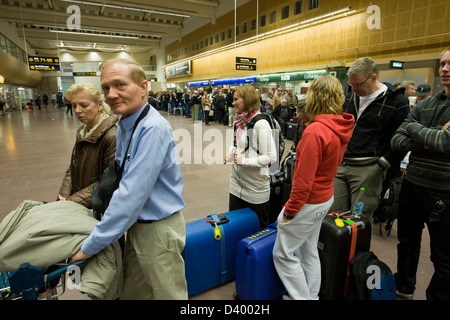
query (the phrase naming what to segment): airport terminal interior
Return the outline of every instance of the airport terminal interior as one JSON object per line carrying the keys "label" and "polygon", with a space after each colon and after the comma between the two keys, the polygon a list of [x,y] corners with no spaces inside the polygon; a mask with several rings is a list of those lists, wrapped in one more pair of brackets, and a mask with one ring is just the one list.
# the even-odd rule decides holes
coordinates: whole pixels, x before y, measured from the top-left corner
{"label": "airport terminal interior", "polygon": [[[407,80],[429,85],[433,95],[443,90],[438,73],[440,52],[450,45],[450,2],[443,0],[383,0],[375,1],[289,0],[285,1],[265,0],[172,0],[164,2],[152,0],[114,1],[38,0],[3,0],[0,4],[0,95],[4,104],[0,117],[0,221],[25,200],[55,202],[64,175],[69,165],[76,132],[81,124],[77,118],[51,102],[45,106],[42,102],[43,95],[59,94],[63,97],[72,83],[92,83],[100,86],[99,64],[108,59],[122,57],[135,59],[144,68],[151,91],[158,95],[167,91],[184,92],[202,87],[209,93],[216,87],[226,92],[242,84],[250,84],[259,90],[264,101],[271,90],[292,88],[299,99],[304,98],[313,78],[323,74],[331,74],[339,79],[345,92],[350,90],[346,73],[352,62],[361,57],[371,56],[378,64],[380,80],[394,84]],[[184,148],[180,163],[183,178],[185,207],[182,212],[187,223],[215,214],[228,212],[230,166],[219,161],[227,148],[231,127],[211,120],[210,126],[177,113],[171,115],[165,110],[158,110],[171,125],[178,143],[183,143]],[[395,272],[397,259],[397,222],[388,236],[382,224],[375,224],[370,249]],[[434,270],[430,260],[429,235],[424,228],[414,300],[426,300],[425,292]],[[231,281],[189,298],[193,300],[232,300],[236,285]],[[88,299],[75,290],[68,290],[60,299]],[[215,161],[209,161],[213,142],[218,142],[213,152]],[[294,142],[285,138],[287,151]]]}
{"label": "airport terminal interior", "polygon": [[[76,131],[80,124],[76,116],[67,115],[64,109],[58,109],[50,106],[39,110],[8,112],[5,116],[1,116],[1,139],[0,151],[4,156],[0,160],[1,167],[5,168],[0,177],[2,188],[0,199],[1,219],[11,211],[16,209],[24,200],[55,201],[65,172],[68,168]],[[183,214],[187,223],[204,218],[208,215],[228,212],[228,205],[230,166],[222,163],[207,164],[203,161],[195,165],[192,157],[192,164],[181,164],[184,187],[183,196],[186,204]],[[397,241],[396,222],[391,233],[387,235],[383,225],[380,234],[380,224],[375,224],[372,239],[371,250],[393,270],[396,270],[397,257],[396,252]],[[162,115],[168,120],[174,130],[188,130],[193,151],[195,144],[202,143],[202,151],[212,143],[198,141],[198,131],[202,135],[210,131],[212,136],[225,136],[229,127],[212,122],[208,127],[201,123],[194,124],[202,127],[194,133],[193,121],[178,115],[170,115],[161,110]],[[433,272],[433,267],[430,261],[429,237],[425,229],[423,236],[420,264],[417,276],[418,282],[414,300],[425,300],[425,290]],[[235,291],[235,283],[232,281],[207,291],[190,299],[221,300],[231,300]],[[68,290],[58,299],[87,299],[87,297],[74,290]],[[286,140],[286,150],[292,145],[292,141]]]}

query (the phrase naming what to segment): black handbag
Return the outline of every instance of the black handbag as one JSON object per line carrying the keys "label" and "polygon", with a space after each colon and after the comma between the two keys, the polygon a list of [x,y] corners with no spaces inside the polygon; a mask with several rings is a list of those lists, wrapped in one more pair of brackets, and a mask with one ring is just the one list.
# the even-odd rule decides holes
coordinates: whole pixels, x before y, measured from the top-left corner
{"label": "black handbag", "polygon": [[107,208],[114,192],[119,186],[123,171],[128,150],[131,143],[132,138],[134,131],[139,123],[147,114],[149,110],[149,106],[148,104],[134,124],[133,130],[121,165],[115,160],[111,160],[107,168],[103,173],[101,177],[100,182],[94,185],[91,196],[92,207],[94,216],[97,220],[100,220]]}

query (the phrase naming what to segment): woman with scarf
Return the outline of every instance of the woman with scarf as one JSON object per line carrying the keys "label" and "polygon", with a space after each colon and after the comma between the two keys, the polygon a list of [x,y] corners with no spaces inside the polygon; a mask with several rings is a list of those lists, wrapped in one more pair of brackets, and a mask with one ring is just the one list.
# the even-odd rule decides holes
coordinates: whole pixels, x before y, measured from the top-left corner
{"label": "woman with scarf", "polygon": [[235,142],[225,157],[225,161],[232,163],[230,182],[229,209],[230,211],[248,207],[257,213],[261,228],[269,224],[270,177],[269,172],[269,165],[277,161],[276,147],[269,121],[262,119],[257,121],[252,129],[248,129],[246,125],[250,120],[260,113],[260,96],[256,89],[250,85],[244,85],[236,89],[233,96],[233,105],[236,111],[235,128]]}
{"label": "woman with scarf", "polygon": [[94,184],[99,182],[103,172],[107,168],[110,161],[114,159],[116,150],[116,133],[117,123],[119,119],[117,115],[110,115],[110,108],[103,100],[103,96],[98,87],[92,84],[84,83],[79,84],[74,84],[67,90],[66,95],[70,101],[75,114],[82,124],[77,131],[76,135],[76,139],[71,158],[71,162],[64,177],[59,191],[58,200],[68,200],[76,202],[88,208],[92,208],[91,195]]}

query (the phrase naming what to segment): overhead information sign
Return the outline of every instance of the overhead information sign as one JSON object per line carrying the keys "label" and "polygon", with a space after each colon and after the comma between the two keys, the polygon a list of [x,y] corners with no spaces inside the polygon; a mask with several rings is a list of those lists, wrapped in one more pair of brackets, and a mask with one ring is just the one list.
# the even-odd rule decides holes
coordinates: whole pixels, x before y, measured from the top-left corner
{"label": "overhead information sign", "polygon": [[256,58],[240,57],[236,57],[236,62],[235,66],[236,70],[249,71],[256,71],[257,67],[256,68],[257,63],[257,59]]}
{"label": "overhead information sign", "polygon": [[390,68],[392,68],[403,69],[404,67],[404,62],[400,61],[390,61]]}
{"label": "overhead information sign", "polygon": [[96,76],[96,72],[73,72],[73,76]]}
{"label": "overhead information sign", "polygon": [[187,61],[181,62],[175,65],[169,66],[164,68],[165,72],[166,79],[182,76],[189,75],[191,74],[191,60]]}
{"label": "overhead information sign", "polygon": [[256,77],[256,82],[259,83],[271,82],[288,81],[293,81],[312,80],[316,79],[316,78],[321,75],[325,75],[328,73],[324,70],[317,70],[319,71],[302,72],[286,74],[265,75]]}
{"label": "overhead information sign", "polygon": [[208,81],[200,81],[198,82],[190,82],[188,83],[189,87],[194,87],[209,86],[210,84],[210,82]]}
{"label": "overhead information sign", "polygon": [[255,83],[256,81],[256,77],[250,77],[248,78],[240,78],[228,79],[224,79],[212,80],[211,83],[213,85],[221,85],[236,84],[240,84]]}
{"label": "overhead information sign", "polygon": [[30,70],[41,71],[60,71],[60,67],[59,63],[60,61],[58,57],[52,57],[32,56],[28,56],[28,60],[29,68]]}

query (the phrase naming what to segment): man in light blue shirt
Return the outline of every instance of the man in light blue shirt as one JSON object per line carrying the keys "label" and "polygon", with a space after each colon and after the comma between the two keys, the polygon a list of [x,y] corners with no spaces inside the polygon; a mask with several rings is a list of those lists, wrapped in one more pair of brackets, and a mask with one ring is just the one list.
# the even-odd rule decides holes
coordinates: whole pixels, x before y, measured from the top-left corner
{"label": "man in light blue shirt", "polygon": [[[185,223],[181,211],[184,207],[184,202],[182,197],[183,183],[176,151],[176,145],[170,124],[153,108],[148,108],[148,113],[138,124],[133,134],[132,132],[136,121],[147,105],[147,83],[143,69],[135,61],[120,59],[106,61],[100,68],[102,85],[106,100],[114,113],[122,115],[117,132],[117,150],[115,158],[120,164],[125,161],[124,169],[119,187],[114,193],[102,219],[83,244],[80,251],[72,257],[71,261],[84,259],[97,253],[127,232],[124,254],[124,287],[121,299],[187,299],[187,288],[184,273],[184,261],[181,254],[185,243]],[[131,142],[126,153],[130,138]]]}

